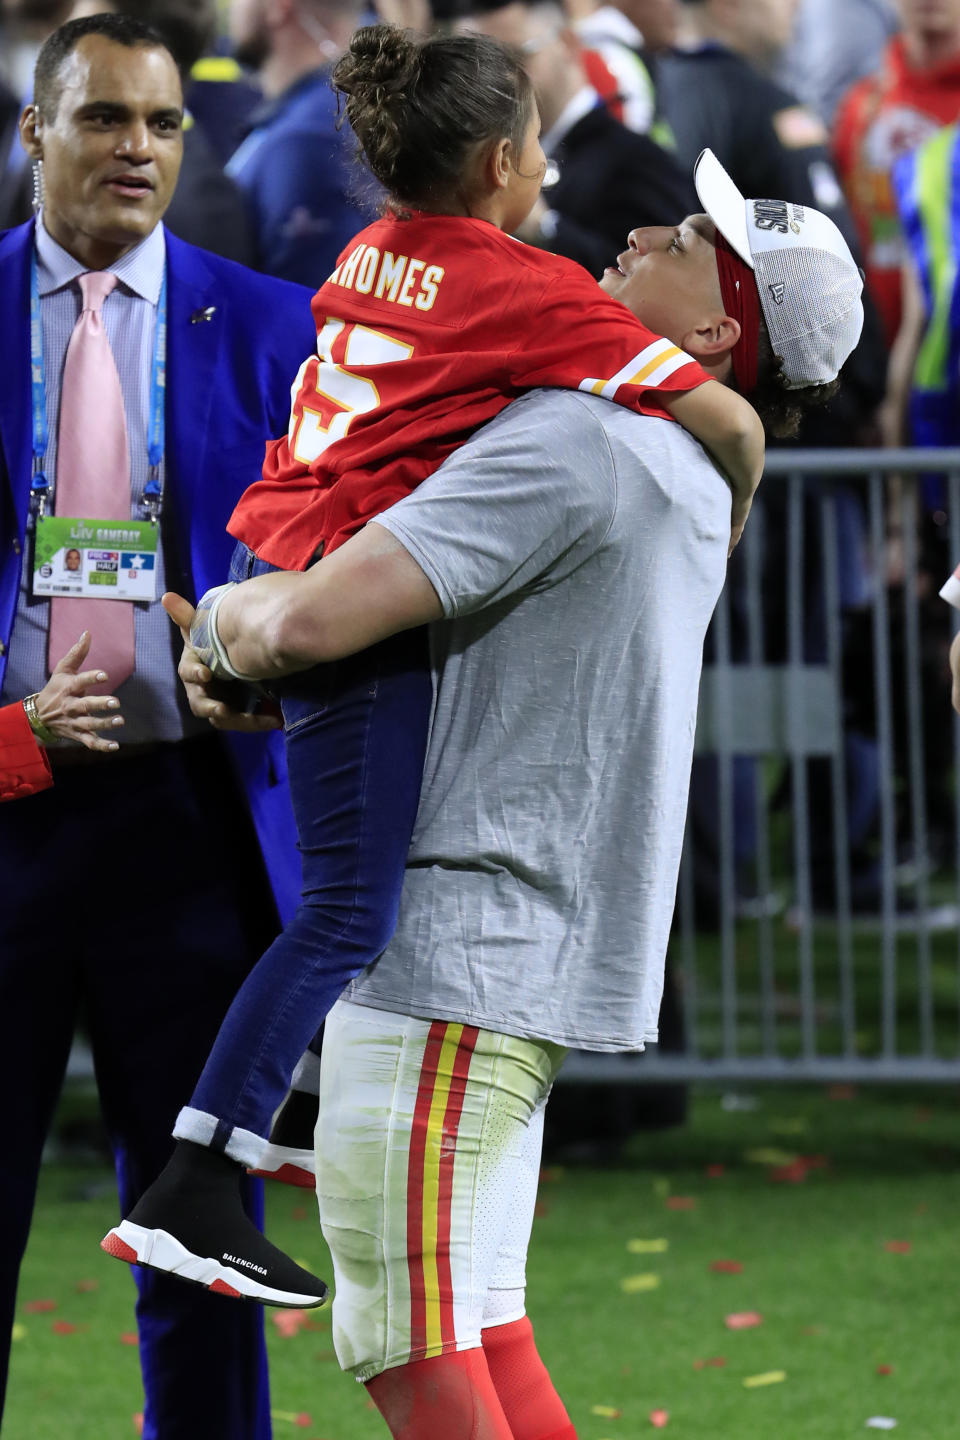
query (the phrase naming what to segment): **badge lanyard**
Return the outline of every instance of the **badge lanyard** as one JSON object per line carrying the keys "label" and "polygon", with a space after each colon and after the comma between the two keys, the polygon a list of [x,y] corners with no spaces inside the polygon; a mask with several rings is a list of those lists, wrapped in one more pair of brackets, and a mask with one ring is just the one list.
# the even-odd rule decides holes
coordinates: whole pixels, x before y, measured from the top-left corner
{"label": "badge lanyard", "polygon": [[[32,436],[33,458],[31,488],[31,517],[42,520],[51,498],[51,488],[44,468],[49,437],[47,418],[42,326],[36,253],[31,256],[30,317],[31,381],[33,419]],[[164,273],[157,309],[155,339],[152,365],[147,442],[148,476],[139,502],[146,516],[155,526],[162,510],[163,493],[160,472],[164,452],[165,394],[167,325],[166,304],[166,271]]]}

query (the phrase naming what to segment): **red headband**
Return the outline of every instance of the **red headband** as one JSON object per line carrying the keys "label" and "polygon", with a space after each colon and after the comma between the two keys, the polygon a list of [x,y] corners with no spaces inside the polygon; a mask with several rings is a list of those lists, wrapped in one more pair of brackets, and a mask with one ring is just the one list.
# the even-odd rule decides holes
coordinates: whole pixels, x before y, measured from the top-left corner
{"label": "red headband", "polygon": [[761,313],[755,274],[717,229],[715,249],[721,295],[726,313],[740,324],[740,338],[731,351],[731,357],[736,386],[741,394],[747,396],[755,389],[757,381],[758,353]]}

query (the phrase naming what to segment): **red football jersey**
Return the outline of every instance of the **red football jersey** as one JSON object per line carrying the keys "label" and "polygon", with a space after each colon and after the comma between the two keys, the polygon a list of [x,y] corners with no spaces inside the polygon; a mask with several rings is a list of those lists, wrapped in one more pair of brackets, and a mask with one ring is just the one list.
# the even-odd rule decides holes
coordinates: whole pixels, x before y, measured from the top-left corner
{"label": "red football jersey", "polygon": [[580,389],[604,395],[645,414],[669,417],[657,394],[692,390],[711,377],[674,343],[652,334],[618,301],[607,296],[578,264],[517,242],[488,222],[451,216],[389,217],[372,224],[355,238],[311,303],[318,331],[317,352],[305,360],[292,386],[293,403],[288,436],[268,444],[262,479],[247,488],[227,527],[262,559],[288,570],[304,570],[321,545],[327,554],[375,516],[412,491],[458,447],[521,392],[540,386]]}

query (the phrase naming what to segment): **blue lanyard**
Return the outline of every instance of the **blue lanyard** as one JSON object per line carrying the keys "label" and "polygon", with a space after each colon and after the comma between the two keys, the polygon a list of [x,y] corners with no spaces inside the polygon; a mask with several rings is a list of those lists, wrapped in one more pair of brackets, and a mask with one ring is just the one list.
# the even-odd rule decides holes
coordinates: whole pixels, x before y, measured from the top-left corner
{"label": "blue lanyard", "polygon": [[[44,468],[49,438],[47,417],[42,325],[36,255],[34,251],[31,255],[30,303],[31,385],[33,417],[32,435],[33,457],[31,488],[31,513],[42,520],[50,498],[50,484]],[[167,320],[167,281],[164,273],[157,309],[154,351],[152,365],[147,442],[148,477],[140,500],[148,518],[156,525],[161,512],[163,495],[160,471],[164,450]]]}

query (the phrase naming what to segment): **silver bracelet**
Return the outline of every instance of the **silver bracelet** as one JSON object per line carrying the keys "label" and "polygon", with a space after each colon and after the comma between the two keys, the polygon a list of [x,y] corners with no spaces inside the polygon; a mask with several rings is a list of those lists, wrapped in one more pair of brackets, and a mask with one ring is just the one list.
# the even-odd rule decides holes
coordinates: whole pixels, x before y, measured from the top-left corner
{"label": "silver bracelet", "polygon": [[39,741],[45,745],[58,743],[59,738],[54,731],[44,724],[40,717],[37,705],[39,691],[24,698],[22,703],[32,731]]}

